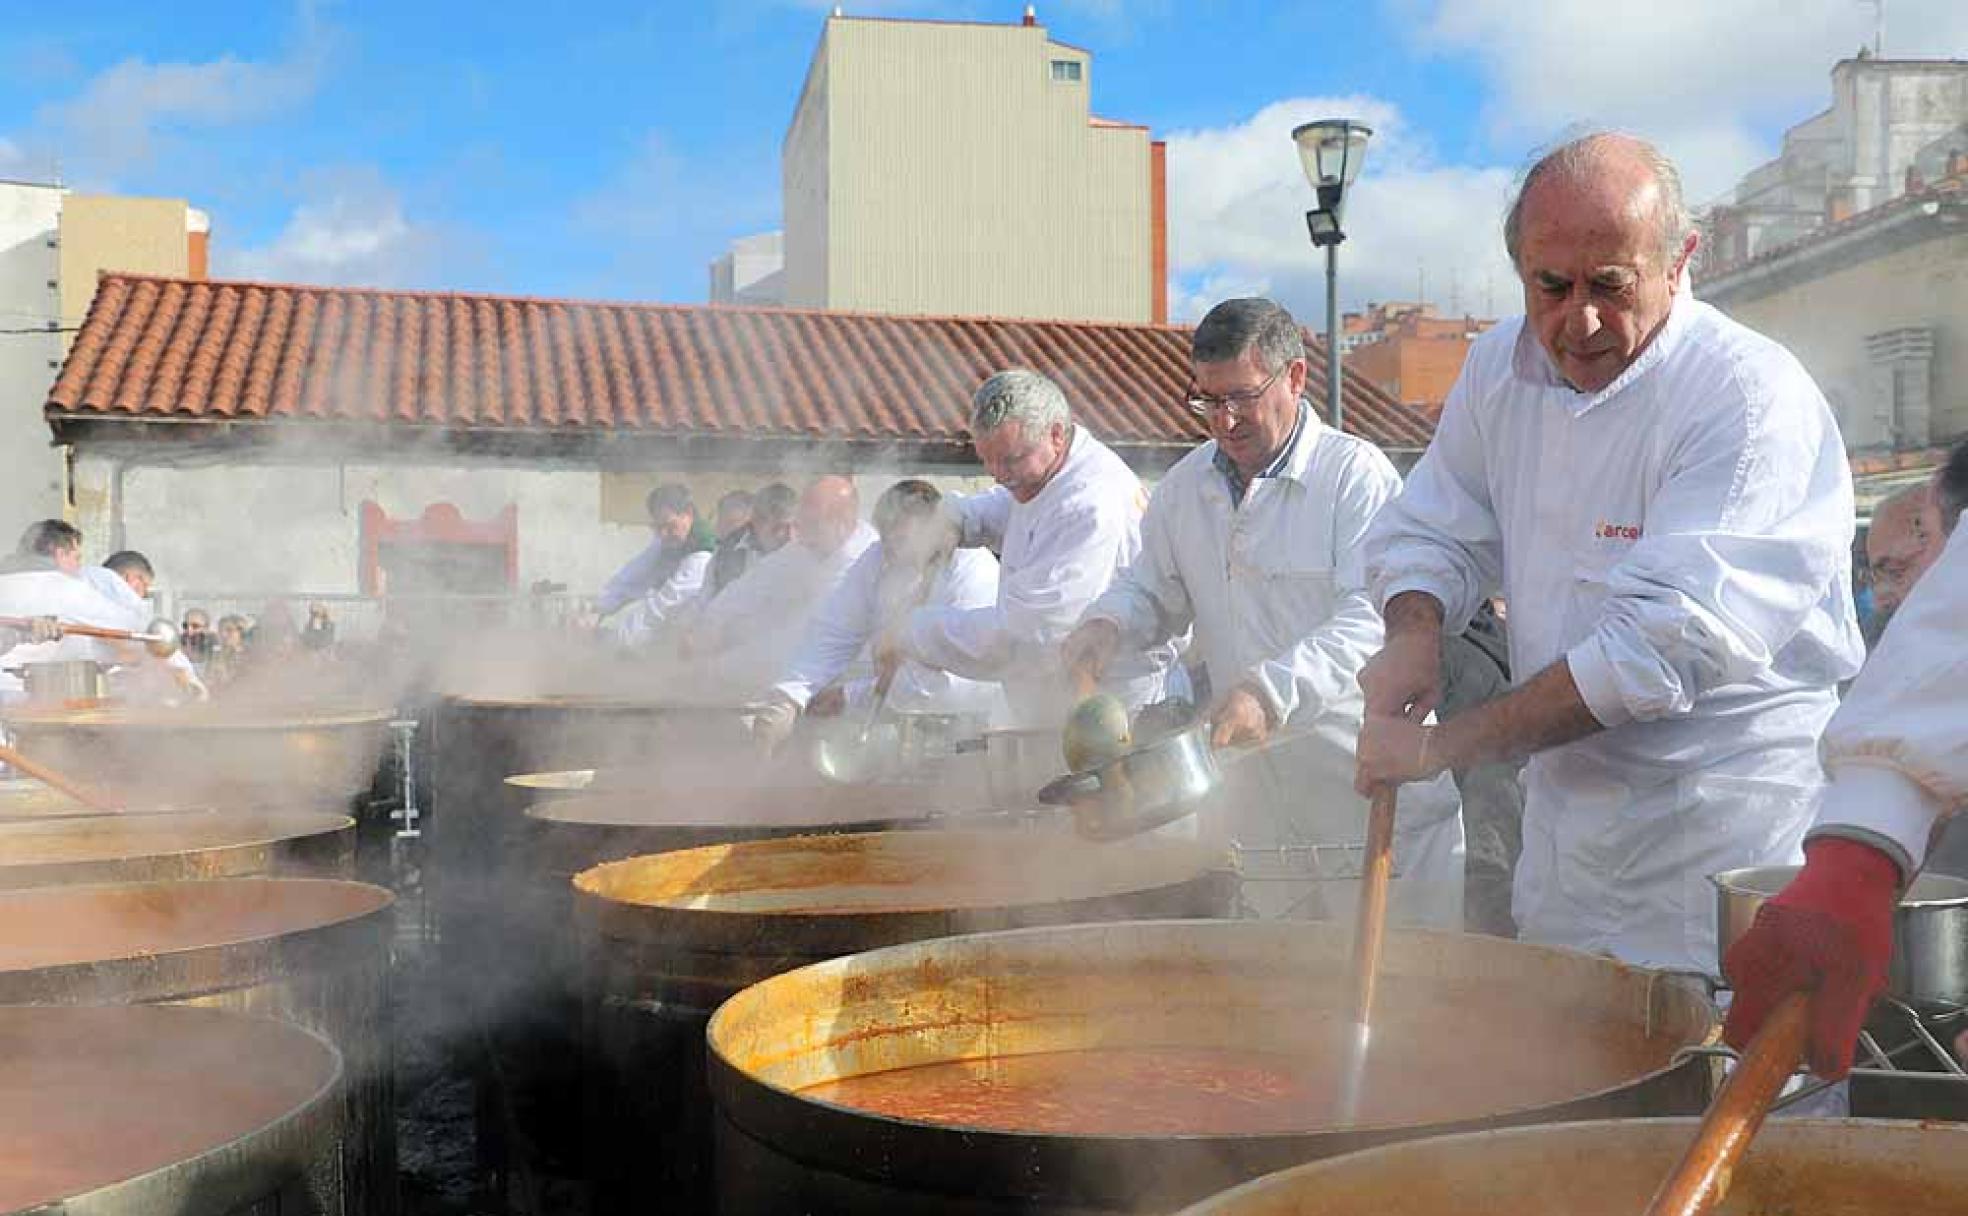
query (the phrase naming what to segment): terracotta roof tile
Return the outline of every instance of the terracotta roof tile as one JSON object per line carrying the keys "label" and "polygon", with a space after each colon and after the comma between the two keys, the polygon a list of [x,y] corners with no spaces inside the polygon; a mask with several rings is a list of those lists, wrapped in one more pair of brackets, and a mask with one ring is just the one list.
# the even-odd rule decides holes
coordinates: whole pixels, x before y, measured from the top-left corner
{"label": "terracotta roof tile", "polygon": [[[786,309],[624,304],[106,275],[49,398],[51,422],[171,419],[329,421],[496,432],[501,430],[622,431],[677,438],[726,437],[961,443],[968,396],[983,377],[1006,366],[1027,365],[1056,378],[1093,431],[1118,444],[1182,448],[1201,438],[1201,426],[1180,404],[1188,379],[1189,330],[1179,327],[948,317],[909,317]],[[1348,428],[1389,449],[1425,447],[1432,424],[1358,377],[1345,381]],[[1318,397],[1324,355],[1314,346],[1311,394]]]}

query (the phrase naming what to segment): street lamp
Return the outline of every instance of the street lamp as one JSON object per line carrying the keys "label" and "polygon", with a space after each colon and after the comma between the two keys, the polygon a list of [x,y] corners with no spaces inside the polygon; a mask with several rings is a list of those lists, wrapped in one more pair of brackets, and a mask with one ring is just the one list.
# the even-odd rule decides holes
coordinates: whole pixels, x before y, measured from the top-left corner
{"label": "street lamp", "polygon": [[1305,214],[1311,244],[1326,251],[1327,321],[1327,385],[1328,407],[1332,428],[1340,430],[1343,420],[1337,291],[1337,246],[1346,238],[1340,223],[1345,192],[1358,175],[1372,129],[1351,119],[1327,119],[1301,124],[1292,133],[1306,177],[1315,190],[1316,206]]}

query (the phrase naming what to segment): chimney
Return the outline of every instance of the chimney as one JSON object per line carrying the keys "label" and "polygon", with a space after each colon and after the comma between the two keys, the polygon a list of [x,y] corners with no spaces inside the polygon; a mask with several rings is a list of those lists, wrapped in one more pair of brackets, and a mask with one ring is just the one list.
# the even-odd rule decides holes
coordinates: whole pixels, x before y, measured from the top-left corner
{"label": "chimney", "polygon": [[1035,6],[1028,3],[1025,7],[1022,23],[1023,26],[1030,27],[1036,26],[1036,19]]}

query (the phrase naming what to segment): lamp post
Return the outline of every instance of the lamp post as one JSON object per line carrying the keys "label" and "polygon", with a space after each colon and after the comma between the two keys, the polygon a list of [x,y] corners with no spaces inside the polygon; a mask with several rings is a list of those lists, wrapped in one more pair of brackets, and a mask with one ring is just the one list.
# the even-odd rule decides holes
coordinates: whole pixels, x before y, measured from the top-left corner
{"label": "lamp post", "polygon": [[1337,246],[1346,239],[1340,223],[1345,192],[1357,177],[1372,129],[1350,119],[1327,119],[1301,124],[1292,133],[1305,175],[1315,191],[1316,206],[1305,214],[1311,244],[1326,251],[1327,392],[1330,421],[1335,430],[1341,429],[1343,420],[1337,289]]}

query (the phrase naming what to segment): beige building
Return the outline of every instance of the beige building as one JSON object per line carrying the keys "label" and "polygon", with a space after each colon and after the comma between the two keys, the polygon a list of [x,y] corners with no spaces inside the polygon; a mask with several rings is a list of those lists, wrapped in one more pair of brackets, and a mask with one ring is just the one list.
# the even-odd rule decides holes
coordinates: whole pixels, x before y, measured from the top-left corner
{"label": "beige building", "polygon": [[1792,349],[1812,374],[1832,404],[1848,447],[1856,451],[1923,449],[1968,433],[1968,164],[1964,171],[1723,270],[1707,272],[1696,280],[1696,294]]}
{"label": "beige building", "polygon": [[182,200],[81,195],[54,184],[0,181],[0,331],[0,411],[0,552],[10,548],[21,527],[31,520],[71,513],[64,494],[65,451],[51,442],[41,408],[75,332],[86,317],[101,271],[135,271],[191,278],[205,277],[209,220]]}
{"label": "beige building", "polygon": [[1117,322],[1163,322],[1167,317],[1164,147],[1144,127],[1097,118],[1089,109],[1094,64],[1088,51],[1052,40],[1029,13],[1021,26],[837,17],[827,19],[782,150],[785,303],[794,307],[914,314],[976,315]]}

